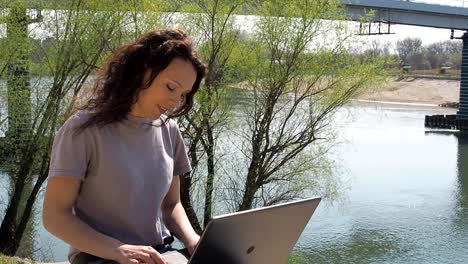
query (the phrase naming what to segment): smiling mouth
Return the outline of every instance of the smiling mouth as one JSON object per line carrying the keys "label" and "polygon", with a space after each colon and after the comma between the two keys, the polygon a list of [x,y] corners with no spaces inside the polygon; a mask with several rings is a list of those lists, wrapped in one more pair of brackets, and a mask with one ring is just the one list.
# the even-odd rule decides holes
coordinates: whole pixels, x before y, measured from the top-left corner
{"label": "smiling mouth", "polygon": [[161,114],[162,114],[168,111],[167,109],[161,106],[159,106],[160,111],[161,109]]}

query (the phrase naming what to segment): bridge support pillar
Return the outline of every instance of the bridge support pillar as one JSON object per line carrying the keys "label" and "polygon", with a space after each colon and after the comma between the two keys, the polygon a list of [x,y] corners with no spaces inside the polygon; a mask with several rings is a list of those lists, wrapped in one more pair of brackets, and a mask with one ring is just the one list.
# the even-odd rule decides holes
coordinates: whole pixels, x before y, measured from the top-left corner
{"label": "bridge support pillar", "polygon": [[462,59],[461,72],[460,85],[459,110],[457,113],[457,119],[462,120],[468,120],[468,32],[465,32],[462,38],[463,42]]}
{"label": "bridge support pillar", "polygon": [[462,38],[463,42],[461,71],[460,86],[459,107],[459,111],[454,115],[437,115],[425,116],[425,127],[433,129],[443,129],[458,130],[466,132],[468,131],[468,32],[465,32]]}

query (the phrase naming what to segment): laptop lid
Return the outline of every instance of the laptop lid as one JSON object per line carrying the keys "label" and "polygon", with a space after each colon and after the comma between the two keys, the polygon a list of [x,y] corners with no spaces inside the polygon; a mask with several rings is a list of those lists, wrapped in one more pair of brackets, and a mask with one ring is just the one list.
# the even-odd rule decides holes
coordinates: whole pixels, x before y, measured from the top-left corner
{"label": "laptop lid", "polygon": [[301,200],[255,209],[214,217],[207,226],[201,238],[198,246],[188,263],[191,264],[222,263],[227,264],[283,264],[287,262],[287,259],[299,237],[321,200],[320,196],[312,198]]}

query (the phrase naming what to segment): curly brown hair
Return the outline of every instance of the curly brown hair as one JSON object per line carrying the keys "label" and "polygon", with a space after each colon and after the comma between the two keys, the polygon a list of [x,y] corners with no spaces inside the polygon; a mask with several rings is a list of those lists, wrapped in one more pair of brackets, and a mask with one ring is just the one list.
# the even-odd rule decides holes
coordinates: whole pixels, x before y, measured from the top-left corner
{"label": "curly brown hair", "polygon": [[[175,57],[181,58],[191,63],[196,71],[196,80],[191,90],[186,96],[184,102],[167,117],[171,118],[187,114],[193,106],[194,95],[199,89],[202,80],[206,74],[206,67],[193,49],[191,38],[182,30],[178,29],[173,30],[167,29],[147,33],[135,41],[121,47],[114,52],[103,69],[98,73],[93,89],[93,97],[84,104],[79,110],[87,110],[93,113],[88,120],[78,127],[79,131],[94,125],[101,126],[123,120],[131,110],[132,105],[137,101],[140,91],[147,89],[159,73],[165,69]],[[150,78],[144,78],[149,71]]]}

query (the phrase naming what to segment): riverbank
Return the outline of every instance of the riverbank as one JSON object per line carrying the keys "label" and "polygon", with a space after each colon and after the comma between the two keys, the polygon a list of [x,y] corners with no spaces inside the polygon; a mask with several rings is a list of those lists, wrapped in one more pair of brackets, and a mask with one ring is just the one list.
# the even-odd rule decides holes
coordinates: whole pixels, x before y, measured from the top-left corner
{"label": "riverbank", "polygon": [[459,101],[460,81],[456,80],[424,79],[406,78],[401,80],[391,80],[382,87],[373,89],[355,99],[357,100],[385,102],[392,102],[427,105],[433,105],[435,106],[450,103],[458,103]]}
{"label": "riverbank", "polygon": [[29,264],[33,263],[33,261],[24,259],[17,257],[10,257],[2,255],[0,255],[0,264]]}

